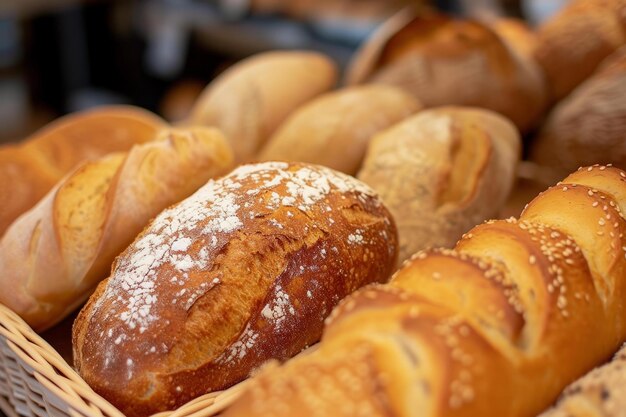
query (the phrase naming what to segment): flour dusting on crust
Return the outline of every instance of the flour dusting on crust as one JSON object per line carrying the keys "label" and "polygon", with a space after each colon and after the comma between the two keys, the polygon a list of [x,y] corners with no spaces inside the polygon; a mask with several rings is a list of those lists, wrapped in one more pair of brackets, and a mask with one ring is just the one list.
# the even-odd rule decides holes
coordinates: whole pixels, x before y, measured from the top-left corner
{"label": "flour dusting on crust", "polygon": [[[143,233],[119,259],[103,294],[93,308],[94,315],[105,303],[108,307],[106,316],[108,320],[121,322],[124,326],[116,326],[117,331],[108,333],[107,337],[119,345],[128,339],[126,332],[143,333],[162,320],[158,305],[188,310],[202,296],[220,284],[220,278],[207,275],[207,280],[193,288],[175,289],[189,283],[189,273],[209,271],[216,253],[229,238],[229,234],[242,228],[248,219],[254,219],[258,214],[259,206],[250,203],[256,200],[264,204],[263,209],[272,211],[285,206],[306,212],[319,205],[332,191],[342,193],[353,192],[360,201],[369,200],[379,204],[374,191],[354,178],[323,167],[294,165],[278,162],[269,162],[241,166],[225,177],[208,183],[189,198],[161,213]],[[275,301],[264,308],[262,314],[277,326],[281,325],[287,315],[294,313],[288,295],[277,288]],[[253,334],[232,354],[238,356],[256,340]],[[271,218],[268,223],[279,229],[284,226]],[[170,278],[164,281],[160,272],[168,270]],[[360,236],[356,235],[350,243],[360,244]],[[280,186],[286,188],[280,193],[272,191]],[[196,244],[196,250],[190,250]]]}

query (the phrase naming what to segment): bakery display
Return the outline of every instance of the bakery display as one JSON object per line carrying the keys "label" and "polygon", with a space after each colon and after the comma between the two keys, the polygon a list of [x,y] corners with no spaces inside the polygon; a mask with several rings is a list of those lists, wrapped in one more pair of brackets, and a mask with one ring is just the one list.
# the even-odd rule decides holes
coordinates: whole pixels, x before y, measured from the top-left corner
{"label": "bakery display", "polygon": [[433,249],[415,254],[387,285],[371,285],[346,298],[331,314],[318,349],[309,355],[290,361],[281,367],[271,366],[261,372],[224,416],[380,416],[395,415],[532,417],[553,403],[565,386],[612,355],[626,338],[626,311],[623,301],[626,289],[626,218],[626,173],[614,167],[596,166],[579,170],[532,200],[518,219],[491,221],[470,230],[453,250]]}
{"label": "bakery display", "polygon": [[626,22],[626,2],[622,0],[573,0],[555,16],[543,24],[537,31],[538,40],[535,55],[537,61],[541,66],[546,77],[548,89],[553,100],[558,100],[564,97],[594,72],[598,64],[618,48],[626,44],[626,33],[624,29]]}
{"label": "bakery display", "polygon": [[127,152],[115,153],[84,163],[61,180],[41,201],[12,224],[0,241],[0,302],[17,313],[36,330],[42,330],[55,324],[83,303],[101,279],[106,278],[113,260],[135,237],[152,217],[168,206],[188,196],[210,178],[222,174],[232,166],[232,153],[222,135],[215,130],[201,128],[188,130],[169,129],[160,132],[154,141],[136,145]]}
{"label": "bakery display", "polygon": [[607,58],[594,74],[580,85],[567,97],[557,104],[548,117],[533,145],[531,157],[534,161],[552,171],[554,176],[562,176],[563,172],[570,171],[581,165],[597,163],[612,163],[621,168],[626,168],[626,144],[624,133],[626,129],[626,45]]}
{"label": "bakery display", "polygon": [[61,118],[38,131],[21,143],[0,146],[0,200],[2,204],[0,211],[0,237],[4,233],[7,227],[20,215],[31,208],[64,176],[81,163],[87,160],[101,157],[108,153],[128,150],[131,146],[153,140],[158,129],[165,127],[165,122],[150,112],[130,106],[111,106],[77,113]]}
{"label": "bakery display", "polygon": [[481,109],[457,107],[443,107],[423,111],[399,123],[375,136],[368,149],[366,158],[357,177],[377,191],[396,220],[399,235],[400,249],[399,262],[404,261],[416,252],[429,247],[452,247],[464,232],[483,221],[496,216],[504,204],[512,188],[521,151],[521,141],[515,126],[503,117],[493,112]]}
{"label": "bakery display", "polygon": [[208,183],[192,196],[160,214],[116,260],[110,278],[102,282],[76,320],[73,331],[75,368],[93,389],[129,416],[140,416],[175,408],[204,393],[225,388],[240,381],[269,359],[287,359],[319,339],[325,318],[342,298],[363,285],[374,282],[386,282],[393,271],[397,255],[396,229],[389,213],[372,189],[355,179],[324,167],[299,163],[268,162],[241,166],[226,176]]}
{"label": "bakery display", "polygon": [[345,88],[324,94],[300,107],[282,124],[257,156],[261,160],[276,160],[299,161],[320,164],[355,176],[360,167],[370,140],[376,133],[402,120],[421,108],[420,103],[409,94],[393,87],[381,85],[366,85]]}
{"label": "bakery display", "polygon": [[447,105],[461,105],[481,107],[501,113],[510,119],[523,131],[531,128],[541,114],[546,101],[544,80],[538,65],[527,55],[526,46],[517,51],[516,44],[526,45],[525,41],[507,42],[512,36],[502,36],[492,25],[469,20],[459,20],[430,12],[417,13],[409,9],[405,9],[382,25],[360,49],[351,62],[346,79],[349,85],[365,83],[379,83],[397,86],[415,95],[426,108]]}
{"label": "bakery display", "polygon": [[197,100],[190,117],[185,124],[217,127],[223,132],[233,148],[237,162],[251,161],[256,153],[275,130],[294,109],[334,86],[337,80],[337,70],[335,65],[330,59],[320,53],[299,51],[274,51],[259,54],[242,61],[227,70],[208,86]]}
{"label": "bakery display", "polygon": [[540,417],[622,417],[626,409],[626,373],[623,369],[626,365],[626,346],[623,346],[609,363],[590,372],[566,388],[560,398],[557,405],[548,411],[540,415]]}

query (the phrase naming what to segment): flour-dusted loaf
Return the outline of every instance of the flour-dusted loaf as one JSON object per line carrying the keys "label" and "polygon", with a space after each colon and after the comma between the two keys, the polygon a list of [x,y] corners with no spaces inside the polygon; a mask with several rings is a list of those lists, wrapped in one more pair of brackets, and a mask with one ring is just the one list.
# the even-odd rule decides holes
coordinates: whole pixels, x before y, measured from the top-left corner
{"label": "flour-dusted loaf", "polygon": [[419,250],[436,246],[452,247],[465,231],[485,220],[497,216],[506,201],[515,179],[516,167],[520,157],[521,142],[515,126],[505,118],[488,110],[464,107],[444,107],[423,111],[379,133],[371,142],[364,163],[357,177],[377,191],[394,217],[398,228],[400,247],[399,262],[404,261]]}
{"label": "flour-dusted loaf", "polygon": [[12,223],[0,240],[0,301],[22,317],[34,330],[41,331],[55,324],[83,303],[93,291],[98,283],[108,275],[114,258],[126,248],[155,215],[167,207],[189,196],[209,179],[223,174],[232,168],[233,155],[226,141],[217,130],[204,128],[189,129],[166,129],[157,134],[154,141],[134,146],[127,152],[114,153],[82,164],[64,178],[34,207]]}
{"label": "flour-dusted loaf", "polygon": [[354,178],[323,167],[298,163],[268,162],[242,166],[223,178],[210,182],[188,199],[161,213],[117,260],[110,277],[100,285],[76,320],[73,333],[75,365],[82,377],[98,392],[129,416],[140,416],[177,407],[202,394],[227,387],[245,378],[257,367],[272,358],[287,359],[319,339],[325,318],[338,301],[364,284],[387,281],[394,268],[397,255],[396,229],[389,213],[371,189]]}
{"label": "flour-dusted loaf", "polygon": [[317,351],[259,373],[224,417],[357,417],[534,417],[554,402],[566,385],[610,357],[626,339],[626,173],[613,167],[595,166],[576,172],[533,199],[518,219],[490,221],[469,231],[454,249],[433,249],[418,253],[385,285],[373,285],[348,296],[332,313]]}
{"label": "flour-dusted loaf", "polygon": [[259,160],[287,160],[307,162],[323,165],[351,175],[356,174],[361,164],[371,138],[380,131],[400,121],[421,109],[420,103],[411,95],[395,87],[382,85],[364,85],[340,89],[320,96],[297,109],[279,128],[259,154]]}

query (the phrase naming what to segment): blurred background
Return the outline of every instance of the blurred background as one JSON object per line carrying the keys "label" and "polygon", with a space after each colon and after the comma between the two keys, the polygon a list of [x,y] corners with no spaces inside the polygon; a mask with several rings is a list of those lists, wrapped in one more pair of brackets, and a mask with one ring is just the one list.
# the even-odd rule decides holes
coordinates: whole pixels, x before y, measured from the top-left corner
{"label": "blurred background", "polygon": [[231,64],[254,53],[272,49],[309,49],[322,51],[332,57],[343,67],[359,45],[384,19],[408,4],[428,3],[453,14],[471,16],[491,14],[521,17],[534,26],[563,6],[566,0],[536,0],[532,1],[494,0],[437,1],[401,0],[0,0],[0,142],[19,140],[60,115],[98,105],[124,103],[138,105],[158,113],[172,121],[181,119],[204,86]]}

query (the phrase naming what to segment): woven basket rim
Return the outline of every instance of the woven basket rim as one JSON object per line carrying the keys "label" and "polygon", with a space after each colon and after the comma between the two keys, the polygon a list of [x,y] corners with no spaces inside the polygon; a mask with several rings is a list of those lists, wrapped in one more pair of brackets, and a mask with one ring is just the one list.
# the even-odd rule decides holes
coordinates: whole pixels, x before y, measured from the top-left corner
{"label": "woven basket rim", "polygon": [[[61,402],[67,417],[125,417],[123,413],[92,389],[55,349],[14,312],[0,303],[0,338],[12,352],[25,372],[21,374],[30,381],[23,381],[24,388],[11,385],[12,390],[31,390],[32,384],[37,384],[42,393],[31,392],[35,395],[42,395],[48,403]],[[150,417],[210,417],[216,415],[225,409],[240,396],[249,380],[245,380],[223,391],[208,393],[193,400],[175,410],[157,413]],[[0,395],[0,409],[9,417],[19,417],[20,414],[6,397]],[[57,411],[60,406],[53,404]],[[5,353],[0,350],[0,357]]]}

